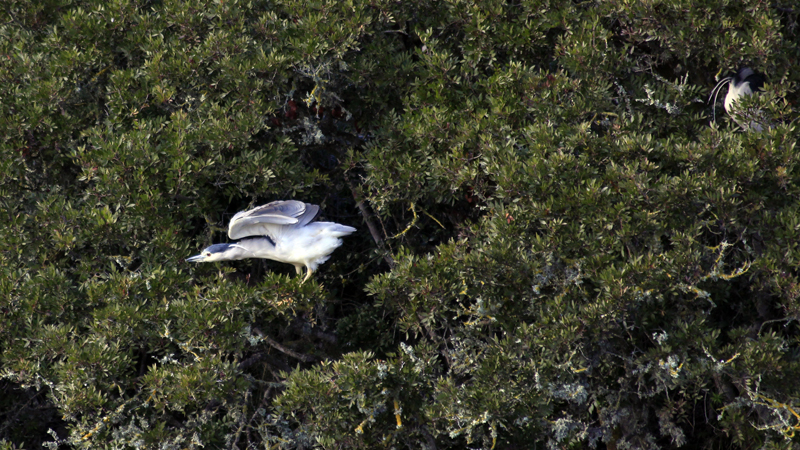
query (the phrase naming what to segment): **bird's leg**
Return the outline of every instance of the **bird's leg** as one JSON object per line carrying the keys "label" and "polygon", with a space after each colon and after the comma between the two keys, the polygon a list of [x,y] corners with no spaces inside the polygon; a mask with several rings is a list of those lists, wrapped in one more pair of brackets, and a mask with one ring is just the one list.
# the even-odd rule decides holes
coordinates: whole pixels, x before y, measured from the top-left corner
{"label": "bird's leg", "polygon": [[299,265],[294,265],[294,266],[296,270],[296,274],[298,275],[302,275],[302,269],[303,265],[301,264],[297,264]]}
{"label": "bird's leg", "polygon": [[307,268],[307,272],[305,277],[304,278],[301,283],[301,285],[311,277],[312,271],[310,268]]}

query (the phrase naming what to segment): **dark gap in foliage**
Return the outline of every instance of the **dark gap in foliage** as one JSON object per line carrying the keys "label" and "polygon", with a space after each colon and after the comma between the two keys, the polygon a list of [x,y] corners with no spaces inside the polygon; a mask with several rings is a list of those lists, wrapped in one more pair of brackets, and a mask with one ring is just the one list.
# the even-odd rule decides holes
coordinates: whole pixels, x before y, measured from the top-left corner
{"label": "dark gap in foliage", "polygon": [[0,382],[0,439],[17,444],[19,448],[41,448],[43,443],[53,440],[47,433],[51,428],[61,437],[68,435],[68,423],[64,420],[56,407],[47,399],[47,389],[23,388],[11,382],[5,380]]}

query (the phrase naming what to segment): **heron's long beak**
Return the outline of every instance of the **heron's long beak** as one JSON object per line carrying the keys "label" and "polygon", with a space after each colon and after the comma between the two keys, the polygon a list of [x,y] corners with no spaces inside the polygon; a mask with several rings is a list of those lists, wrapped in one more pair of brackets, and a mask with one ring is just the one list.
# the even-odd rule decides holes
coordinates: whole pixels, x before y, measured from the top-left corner
{"label": "heron's long beak", "polygon": [[205,260],[205,256],[201,254],[199,254],[186,259],[186,262],[202,262]]}

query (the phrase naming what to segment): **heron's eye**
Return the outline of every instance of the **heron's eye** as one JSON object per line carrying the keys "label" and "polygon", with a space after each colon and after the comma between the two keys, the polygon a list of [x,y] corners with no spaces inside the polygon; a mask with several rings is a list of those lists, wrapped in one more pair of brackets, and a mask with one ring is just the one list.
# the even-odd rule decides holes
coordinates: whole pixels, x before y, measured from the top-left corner
{"label": "heron's eye", "polygon": [[211,255],[210,251],[209,253],[208,251],[206,254],[207,257],[210,257]]}

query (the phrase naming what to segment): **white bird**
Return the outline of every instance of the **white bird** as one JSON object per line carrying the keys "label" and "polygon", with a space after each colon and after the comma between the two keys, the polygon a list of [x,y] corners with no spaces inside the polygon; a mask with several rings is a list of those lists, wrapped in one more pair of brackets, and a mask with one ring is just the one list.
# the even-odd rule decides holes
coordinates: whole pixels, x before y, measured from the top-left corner
{"label": "white bird", "polygon": [[287,201],[275,201],[234,215],[229,224],[228,235],[231,239],[243,239],[231,244],[215,244],[208,247],[198,255],[187,258],[187,262],[206,262],[255,258],[269,259],[294,265],[298,275],[302,275],[302,266],[306,267],[307,273],[301,284],[307,280],[319,265],[327,261],[334,250],[343,244],[340,238],[356,231],[353,227],[331,222],[314,222],[319,213],[319,206],[294,200]]}
{"label": "white bird", "polygon": [[[763,127],[761,123],[764,120],[760,111],[752,112],[737,111],[735,107],[735,103],[745,96],[750,95],[761,90],[765,80],[763,76],[756,73],[751,69],[747,67],[743,67],[737,71],[735,75],[726,77],[720,80],[712,90],[709,100],[714,96],[714,105],[721,89],[724,85],[728,84],[728,91],[724,99],[724,108],[739,125],[746,129],[752,129],[756,131],[761,131]],[[754,120],[760,118],[763,120]]]}

